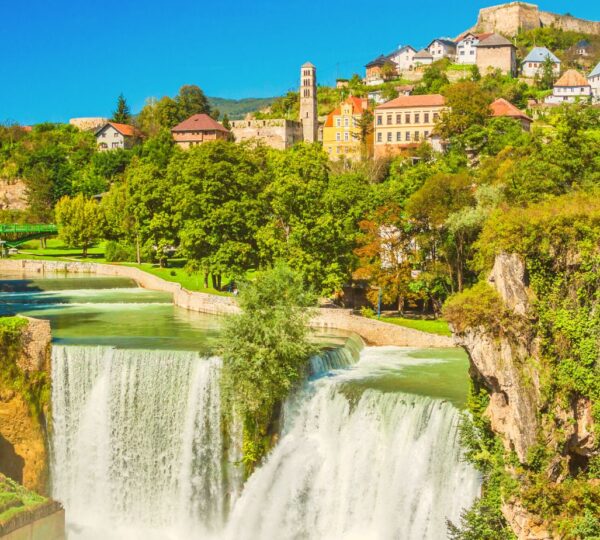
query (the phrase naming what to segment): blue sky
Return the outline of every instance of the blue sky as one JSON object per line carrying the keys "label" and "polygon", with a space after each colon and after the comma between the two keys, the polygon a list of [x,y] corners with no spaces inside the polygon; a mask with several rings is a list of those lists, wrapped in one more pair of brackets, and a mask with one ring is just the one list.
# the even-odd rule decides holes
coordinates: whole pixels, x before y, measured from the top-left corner
{"label": "blue sky", "polygon": [[[148,96],[174,95],[182,84],[198,84],[208,95],[231,98],[277,96],[296,86],[300,65],[308,59],[317,66],[319,82],[327,84],[356,72],[363,73],[363,65],[378,54],[390,52],[401,43],[421,47],[437,36],[454,36],[475,23],[479,8],[500,3],[495,1],[400,2],[396,0],[380,0],[375,4],[354,0],[254,0],[178,0],[122,0],[118,2],[91,0],[0,0],[0,121],[17,121],[24,124],[46,121],[65,121],[74,116],[108,116],[113,110],[118,94],[123,91],[133,111],[138,111]],[[578,17],[600,20],[600,2],[589,0],[545,0],[539,8],[558,13],[570,12]]]}

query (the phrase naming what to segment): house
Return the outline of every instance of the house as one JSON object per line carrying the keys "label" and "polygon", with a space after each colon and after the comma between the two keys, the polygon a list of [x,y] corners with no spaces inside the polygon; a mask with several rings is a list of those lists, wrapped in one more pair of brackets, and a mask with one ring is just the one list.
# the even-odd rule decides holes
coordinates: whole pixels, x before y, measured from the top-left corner
{"label": "house", "polygon": [[590,42],[586,39],[582,39],[576,43],[573,47],[573,49],[576,55],[582,57],[589,57],[592,53],[592,46]]}
{"label": "house", "polygon": [[592,90],[587,78],[574,69],[569,69],[554,84],[552,94],[545,99],[545,103],[554,104],[567,102],[572,103],[578,101],[590,101],[592,94]]}
{"label": "house", "polygon": [[487,35],[478,41],[476,45],[477,52],[476,55],[476,64],[481,74],[498,69],[505,74],[516,76],[517,72],[516,48],[509,40],[498,34],[493,33]]}
{"label": "house", "polygon": [[600,61],[594,68],[591,72],[588,77],[588,82],[590,85],[593,97],[595,101],[600,101]]}
{"label": "house", "polygon": [[414,69],[414,57],[417,52],[412,46],[408,45],[404,46],[401,46],[395,51],[386,57],[393,62],[397,67],[398,71],[408,71]]}
{"label": "house", "polygon": [[429,65],[433,63],[433,57],[426,49],[422,49],[415,54],[413,58],[415,67],[422,65]]}
{"label": "house", "polygon": [[396,74],[397,70],[396,66],[387,56],[381,55],[374,60],[365,65],[366,73],[365,83],[368,85],[377,85],[382,84],[387,80],[388,80]]}
{"label": "house", "polygon": [[447,109],[444,96],[437,94],[417,95],[402,96],[378,106],[375,110],[375,130],[374,153],[375,157],[382,157],[394,155],[418,146],[423,141],[432,141],[432,136],[435,126],[443,112]]}
{"label": "house", "polygon": [[456,56],[456,43],[448,38],[439,38],[434,40],[425,48],[433,58],[433,62],[434,61],[444,58],[449,58],[452,60],[454,60]]}
{"label": "house", "polygon": [[106,122],[104,125],[96,130],[95,134],[98,150],[103,151],[118,149],[128,149],[135,145],[139,139],[139,134],[133,125],[111,122]]}
{"label": "house", "polygon": [[553,71],[554,75],[560,74],[561,62],[551,51],[544,47],[534,47],[523,60],[522,65],[522,74],[526,77],[535,77],[536,75],[541,73],[543,66],[547,58],[550,58],[553,64]]}
{"label": "house", "polygon": [[457,42],[457,49],[456,62],[459,64],[472,65],[476,64],[477,58],[477,45],[479,41],[491,35],[491,33],[481,34],[476,34],[468,32],[459,38]]}
{"label": "house", "polygon": [[519,121],[524,131],[530,131],[533,120],[522,111],[508,101],[502,98],[498,98],[490,106],[492,117],[508,117]]}
{"label": "house", "polygon": [[352,160],[359,160],[364,154],[371,155],[373,141],[373,133],[367,133],[366,140],[362,140],[361,121],[368,108],[367,99],[350,96],[327,116],[323,129],[323,147],[332,161],[343,157]]}
{"label": "house", "polygon": [[230,137],[230,132],[218,122],[206,114],[195,114],[171,129],[172,136],[176,144],[182,148],[185,149],[208,142],[218,140],[228,140]]}

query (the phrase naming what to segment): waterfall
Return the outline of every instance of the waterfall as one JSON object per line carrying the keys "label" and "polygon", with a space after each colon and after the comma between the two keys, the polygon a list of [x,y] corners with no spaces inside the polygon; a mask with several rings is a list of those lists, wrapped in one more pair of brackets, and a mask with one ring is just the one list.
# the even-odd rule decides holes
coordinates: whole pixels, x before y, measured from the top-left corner
{"label": "waterfall", "polygon": [[[457,521],[462,509],[470,505],[478,493],[480,481],[474,470],[461,459],[457,427],[460,413],[448,402],[395,391],[386,392],[368,386],[381,373],[401,373],[399,366],[421,362],[400,354],[396,364],[380,351],[352,342],[345,351],[331,349],[312,361],[312,379],[286,403],[281,440],[241,489],[239,481],[239,447],[223,437],[219,384],[220,360],[188,352],[125,350],[103,347],[54,346],[53,355],[53,418],[52,465],[53,495],[65,505],[69,527],[69,540],[189,540],[288,540],[436,540],[446,538],[446,519]],[[322,377],[324,369],[337,369],[330,377]]]}
{"label": "waterfall", "polygon": [[458,412],[450,404],[425,397],[365,390],[360,397],[349,397],[342,386],[329,379],[318,380],[310,398],[290,421],[291,425],[265,463],[248,481],[234,509],[227,528],[226,537],[231,540],[277,539],[354,540],[438,540],[446,537],[446,519],[457,520],[462,510],[470,505],[478,493],[480,481],[474,470],[462,461],[457,438]]}
{"label": "waterfall", "polygon": [[89,539],[130,538],[183,538],[221,528],[225,515],[226,488],[222,464],[225,459],[221,429],[221,410],[217,359],[202,359],[195,353],[159,351],[121,350],[104,347],[68,347],[55,346],[53,350],[52,393],[53,415],[52,467],[52,495],[65,505],[73,536]]}

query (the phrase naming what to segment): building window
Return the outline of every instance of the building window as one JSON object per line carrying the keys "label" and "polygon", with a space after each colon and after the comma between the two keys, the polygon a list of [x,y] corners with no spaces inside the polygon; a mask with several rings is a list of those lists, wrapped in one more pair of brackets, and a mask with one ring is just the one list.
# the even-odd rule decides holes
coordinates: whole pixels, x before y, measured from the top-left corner
{"label": "building window", "polygon": [[119,136],[119,135],[116,131],[113,136],[115,137],[115,138]]}
{"label": "building window", "polygon": [[379,132],[377,134],[377,142],[382,142],[382,134],[383,133]]}
{"label": "building window", "polygon": [[411,114],[407,113],[405,115],[405,122],[406,124],[410,124],[410,115]]}
{"label": "building window", "polygon": [[396,114],[396,124],[401,124],[401,114]]}
{"label": "building window", "polygon": [[382,125],[382,116],[380,115],[378,116],[377,117],[377,125]]}
{"label": "building window", "polygon": [[429,137],[429,131],[424,131],[424,137],[425,139]]}
{"label": "building window", "polygon": [[439,118],[439,114],[436,112],[434,112],[433,115],[433,121],[436,123]]}
{"label": "building window", "polygon": [[392,132],[388,132],[387,135],[387,142],[392,142]]}
{"label": "building window", "polygon": [[349,141],[349,134],[350,133],[346,132],[344,134],[344,141]]}
{"label": "building window", "polygon": [[415,113],[414,118],[414,123],[416,124],[420,123],[420,115],[419,113]]}
{"label": "building window", "polygon": [[336,118],[336,126],[339,127],[341,126],[341,120],[340,118]]}
{"label": "building window", "polygon": [[410,141],[410,132],[407,131],[405,134],[405,139],[406,141]]}
{"label": "building window", "polygon": [[344,125],[345,127],[349,127],[349,118],[345,118],[344,121]]}
{"label": "building window", "polygon": [[418,131],[415,131],[414,134],[414,139],[415,141],[419,141],[420,137],[420,135]]}
{"label": "building window", "polygon": [[338,133],[336,133],[336,141],[341,141],[341,135],[338,131]]}
{"label": "building window", "polygon": [[402,138],[401,137],[401,132],[399,131],[397,132],[396,133],[396,140],[397,142],[401,142]]}
{"label": "building window", "polygon": [[106,137],[106,132],[104,132],[100,135],[104,138]]}
{"label": "building window", "polygon": [[112,145],[113,148],[117,148],[119,147],[119,143],[117,142],[113,142]]}
{"label": "building window", "polygon": [[387,117],[387,125],[391,125],[392,123],[392,114],[388,114]]}
{"label": "building window", "polygon": [[424,122],[425,124],[429,123],[429,113],[424,113]]}
{"label": "building window", "polygon": [[475,53],[474,49],[473,51],[472,49],[470,52],[470,55],[474,55]]}

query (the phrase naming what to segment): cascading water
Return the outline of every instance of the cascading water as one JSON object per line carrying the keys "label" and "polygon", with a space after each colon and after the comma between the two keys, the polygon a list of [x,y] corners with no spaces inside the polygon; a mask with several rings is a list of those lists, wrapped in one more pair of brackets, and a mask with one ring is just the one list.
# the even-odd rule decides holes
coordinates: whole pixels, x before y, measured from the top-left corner
{"label": "cascading water", "polygon": [[88,539],[133,538],[185,538],[221,528],[224,517],[226,496],[223,466],[226,457],[223,452],[219,384],[219,360],[203,359],[196,353],[119,350],[105,347],[68,347],[54,346],[53,351],[53,407],[52,476],[54,497],[64,503],[71,525],[71,536]]}
{"label": "cascading water", "polygon": [[[203,359],[196,353],[160,351],[120,350],[103,347],[53,347],[53,495],[65,505],[71,538],[89,540],[172,539],[283,540],[288,539],[383,540],[442,539],[446,537],[446,519],[457,520],[462,509],[469,506],[479,490],[478,474],[462,461],[457,436],[458,410],[446,401],[394,391],[381,391],[373,381],[387,373],[401,373],[404,366],[432,362],[403,356],[401,348],[384,355],[380,349],[363,349],[358,364],[342,370],[356,361],[360,344],[351,340],[346,349],[331,349],[311,361],[313,378],[285,405],[283,434],[278,444],[240,491],[230,441],[223,441],[219,389],[219,359]],[[331,376],[322,377],[324,371],[332,369]]]}

